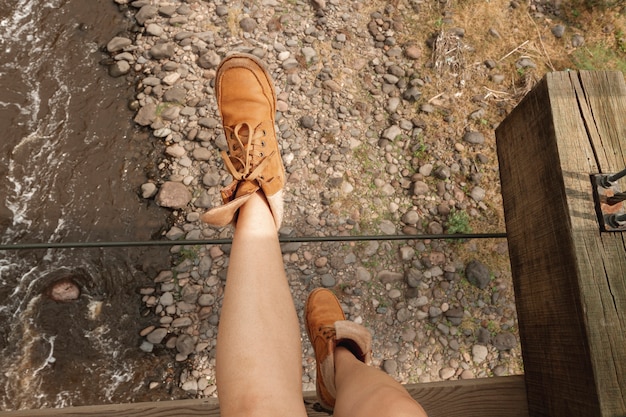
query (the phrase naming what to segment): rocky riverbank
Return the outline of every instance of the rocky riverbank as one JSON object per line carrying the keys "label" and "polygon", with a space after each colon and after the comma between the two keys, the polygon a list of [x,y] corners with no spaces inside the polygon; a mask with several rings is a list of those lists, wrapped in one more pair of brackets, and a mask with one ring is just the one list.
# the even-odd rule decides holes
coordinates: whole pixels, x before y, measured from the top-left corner
{"label": "rocky riverbank", "polygon": [[[155,276],[154,285],[140,290],[147,313],[154,316],[154,324],[141,332],[143,351],[166,350],[175,358],[179,372],[169,382],[191,396],[211,396],[216,394],[214,370],[217,328],[230,246],[184,246],[184,240],[230,237],[232,230],[211,228],[198,221],[205,209],[220,204],[219,189],[232,181],[217,152],[227,148],[212,87],[217,65],[230,50],[248,52],[264,60],[274,78],[278,95],[277,125],[287,174],[285,220],[281,236],[376,235],[504,231],[493,129],[548,66],[537,40],[523,44],[510,22],[543,22],[541,4],[531,6],[532,17],[517,2],[498,0],[476,6],[414,0],[390,2],[276,0],[207,2],[198,0],[114,0],[135,24],[130,33],[113,38],[106,47],[112,58],[109,68],[111,76],[125,76],[138,87],[130,108],[137,112],[134,121],[163,143],[165,151],[140,190],[142,197],[172,209],[172,224],[163,238],[182,241],[172,249],[172,268]],[[514,302],[505,240],[410,240],[400,243],[384,242],[283,244],[286,271],[300,318],[308,291],[321,285],[335,290],[349,319],[367,325],[374,333],[374,363],[403,383],[516,374],[522,371]],[[314,390],[315,367],[312,350],[303,329],[303,390]],[[560,40],[565,29],[542,24],[541,30]],[[568,48],[585,39],[577,32]],[[153,388],[168,381],[150,381]]]}

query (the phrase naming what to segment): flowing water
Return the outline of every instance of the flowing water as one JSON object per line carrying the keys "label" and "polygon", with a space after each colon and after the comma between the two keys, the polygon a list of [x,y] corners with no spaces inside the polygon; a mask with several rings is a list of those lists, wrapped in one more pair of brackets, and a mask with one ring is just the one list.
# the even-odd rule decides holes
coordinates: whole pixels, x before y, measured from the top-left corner
{"label": "flowing water", "polygon": [[[157,145],[131,125],[132,115],[126,105],[133,92],[131,83],[122,78],[112,80],[99,62],[107,56],[101,50],[112,37],[127,30],[129,24],[112,0],[0,0],[0,239],[2,243],[146,240],[157,237],[168,213],[139,199],[137,190],[146,177]],[[148,400],[163,395],[158,389],[148,390],[149,380],[160,380],[168,367],[157,354],[140,352],[138,331],[147,324],[142,317],[139,291],[168,258],[166,249],[85,249],[0,251],[0,410]],[[82,290],[79,299],[69,302],[55,302],[47,295],[51,285],[60,280],[72,282]]]}

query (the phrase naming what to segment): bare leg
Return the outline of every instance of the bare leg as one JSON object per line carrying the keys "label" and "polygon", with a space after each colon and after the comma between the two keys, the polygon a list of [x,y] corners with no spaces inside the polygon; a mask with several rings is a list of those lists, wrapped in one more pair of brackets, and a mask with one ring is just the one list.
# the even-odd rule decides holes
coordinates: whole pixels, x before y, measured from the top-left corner
{"label": "bare leg", "polygon": [[401,385],[388,375],[379,370],[366,365],[360,361],[348,350],[342,347],[337,347],[334,352],[335,362],[335,380],[337,392],[334,415],[338,417],[354,416],[365,417],[383,417],[387,416],[400,417],[404,416],[419,417],[426,417],[425,411],[408,393]]}
{"label": "bare leg", "polygon": [[263,195],[257,191],[240,210],[232,248],[217,341],[217,382],[222,416],[306,416],[302,395],[300,330],[297,316],[283,266],[282,257],[274,220]]}

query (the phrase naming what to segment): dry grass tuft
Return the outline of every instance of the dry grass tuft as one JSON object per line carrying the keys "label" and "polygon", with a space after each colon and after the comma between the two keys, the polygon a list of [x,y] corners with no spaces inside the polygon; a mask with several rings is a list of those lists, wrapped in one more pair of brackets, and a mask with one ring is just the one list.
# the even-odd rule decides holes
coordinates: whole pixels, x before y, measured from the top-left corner
{"label": "dry grass tuft", "polygon": [[461,40],[457,34],[452,31],[441,30],[435,39],[433,46],[432,58],[433,66],[440,76],[447,72],[455,77],[462,76],[464,70],[466,66],[465,54],[464,52],[467,47]]}

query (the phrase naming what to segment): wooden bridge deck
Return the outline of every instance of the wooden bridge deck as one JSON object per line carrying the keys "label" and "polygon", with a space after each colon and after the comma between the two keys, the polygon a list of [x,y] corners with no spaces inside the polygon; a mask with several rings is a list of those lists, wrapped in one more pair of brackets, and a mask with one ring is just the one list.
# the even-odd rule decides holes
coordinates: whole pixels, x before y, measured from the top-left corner
{"label": "wooden bridge deck", "polygon": [[[413,397],[421,403],[430,417],[528,417],[524,376],[509,376],[470,380],[437,382],[425,384],[406,385],[406,387]],[[204,416],[213,417],[220,416],[218,399],[208,399],[206,400],[182,400],[142,403],[119,404],[51,409],[25,410],[0,413],[1,417],[72,417],[81,416],[168,417]],[[303,397],[309,416],[329,416],[326,412],[318,411],[315,406],[316,401],[314,392],[305,392]]]}

